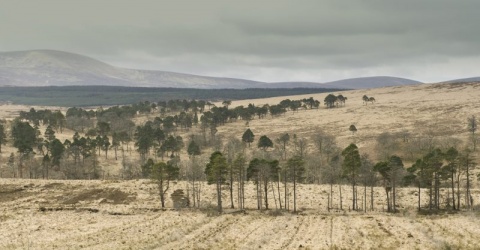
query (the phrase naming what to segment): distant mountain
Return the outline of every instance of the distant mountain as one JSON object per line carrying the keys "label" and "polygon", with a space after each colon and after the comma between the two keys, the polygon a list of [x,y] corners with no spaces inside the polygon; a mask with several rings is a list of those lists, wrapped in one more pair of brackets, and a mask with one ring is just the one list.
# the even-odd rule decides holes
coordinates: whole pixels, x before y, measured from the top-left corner
{"label": "distant mountain", "polygon": [[443,82],[441,83],[452,83],[469,82],[480,82],[480,77],[471,77],[469,78],[464,78],[451,80]]}
{"label": "distant mountain", "polygon": [[6,52],[0,53],[0,86],[60,86],[89,85],[121,86],[136,87],[161,87],[184,88],[216,89],[225,88],[235,89],[258,88],[328,88],[359,89],[411,84],[418,84],[419,82],[402,78],[390,77],[372,77],[356,78],[330,82],[325,84],[309,82],[284,82],[270,83],[241,79],[203,76],[162,71],[129,69],[116,67],[83,55],[60,51],[50,50],[33,50],[29,51]]}
{"label": "distant mountain", "polygon": [[405,85],[409,85],[420,84],[421,82],[409,79],[395,77],[385,76],[375,76],[373,77],[368,77],[354,78],[335,81],[324,83],[327,85],[336,86],[337,88],[352,89],[363,89],[374,88],[394,86]]}
{"label": "distant mountain", "polygon": [[141,70],[118,68],[88,57],[76,54],[66,52],[49,50],[35,50],[33,51],[24,51],[0,53],[0,86],[5,86],[9,85],[18,86],[57,86],[90,85],[124,86],[139,87],[165,87],[188,88],[253,88],[260,84],[265,83],[241,79],[210,77],[162,71]]}
{"label": "distant mountain", "polygon": [[292,88],[293,85],[297,88],[339,88],[339,87],[329,84],[318,83],[312,82],[275,82],[273,83],[269,83],[262,85],[266,88]]}

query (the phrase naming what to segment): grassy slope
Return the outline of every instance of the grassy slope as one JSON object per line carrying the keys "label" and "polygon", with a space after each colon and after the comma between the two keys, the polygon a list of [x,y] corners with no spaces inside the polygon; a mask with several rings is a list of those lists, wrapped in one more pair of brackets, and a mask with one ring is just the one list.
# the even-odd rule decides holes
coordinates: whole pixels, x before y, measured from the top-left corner
{"label": "grassy slope", "polygon": [[[328,186],[316,185],[300,185],[299,206],[303,211],[300,215],[271,216],[249,210],[245,215],[210,216],[212,211],[175,211],[155,212],[151,211],[159,208],[156,187],[145,180],[133,181],[56,181],[0,179],[3,200],[0,199],[1,223],[0,235],[7,235],[0,247],[5,249],[28,248],[78,248],[82,246],[97,249],[113,248],[126,249],[140,246],[148,248],[193,248],[216,249],[235,248],[240,249],[263,248],[272,249],[304,247],[314,249],[326,249],[331,247],[361,249],[375,248],[388,249],[435,249],[451,247],[465,249],[473,249],[479,245],[478,232],[479,215],[475,212],[466,212],[454,215],[420,216],[413,211],[416,201],[415,189],[402,188],[399,203],[403,214],[389,215],[381,212],[384,203],[383,188],[375,188],[375,211],[364,214],[344,212],[326,212]],[[288,113],[284,116],[251,121],[249,126],[258,137],[264,134],[274,138],[285,131],[309,138],[319,127],[336,136],[341,148],[355,141],[360,147],[360,151],[375,155],[375,137],[383,131],[398,132],[406,129],[416,136],[432,135],[438,139],[453,137],[466,141],[468,137],[466,129],[466,117],[479,114],[479,108],[480,84],[465,84],[461,85],[424,85],[349,91],[341,91],[348,98],[346,107],[330,110],[322,109]],[[219,127],[218,134],[226,138],[240,135],[247,127],[244,122],[240,121]],[[274,104],[287,97],[272,98],[232,102],[232,107],[253,102],[257,104],[269,103]],[[215,205],[215,192],[212,187],[204,186],[203,206]],[[253,184],[247,187],[247,208],[255,209],[255,192]],[[40,206],[56,208],[76,206],[76,210],[40,212]],[[360,99],[364,94],[376,97],[377,103],[365,106]],[[128,194],[116,204],[116,198],[108,193],[116,189]],[[343,186],[344,206],[348,206],[351,192],[349,186]],[[172,186],[170,191],[188,186],[183,181]],[[353,123],[359,130],[354,136],[347,129]],[[337,187],[335,187],[333,206],[339,206]],[[98,192],[95,196],[81,195],[90,194],[92,189],[111,190]],[[474,189],[473,196],[475,201],[480,200],[479,189]],[[73,205],[66,201],[73,196],[79,202]],[[97,208],[99,213],[92,213],[82,208]],[[313,97],[322,101],[326,94],[318,94]],[[310,145],[309,154],[314,154],[314,147]],[[298,99],[312,95],[288,97]],[[185,136],[192,132],[178,131]],[[173,206],[168,198],[167,207]],[[427,199],[426,193],[422,193],[422,198]],[[269,203],[274,207],[273,197]],[[12,195],[16,199],[6,199]]]}

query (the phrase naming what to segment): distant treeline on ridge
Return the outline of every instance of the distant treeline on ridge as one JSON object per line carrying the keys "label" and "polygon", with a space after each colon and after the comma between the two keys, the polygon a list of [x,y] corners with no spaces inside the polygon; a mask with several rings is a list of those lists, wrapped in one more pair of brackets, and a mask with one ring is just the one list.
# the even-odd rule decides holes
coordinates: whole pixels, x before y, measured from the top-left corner
{"label": "distant treeline on ridge", "polygon": [[16,104],[58,106],[70,107],[74,106],[79,107],[109,105],[122,105],[135,103],[143,101],[173,100],[177,99],[216,100],[233,100],[262,98],[282,96],[321,93],[338,91],[340,89],[314,88],[250,89],[198,89],[176,88],[157,88],[135,87],[101,86],[56,86],[34,87],[23,87],[9,86],[0,88],[0,102],[8,102]]}

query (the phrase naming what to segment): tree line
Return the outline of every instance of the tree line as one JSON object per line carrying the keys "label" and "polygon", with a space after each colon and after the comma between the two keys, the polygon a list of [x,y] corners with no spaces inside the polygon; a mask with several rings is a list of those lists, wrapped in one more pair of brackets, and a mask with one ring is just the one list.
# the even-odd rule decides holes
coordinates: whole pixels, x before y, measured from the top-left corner
{"label": "tree line", "polygon": [[[191,101],[180,101],[161,103],[144,102],[128,107],[115,107],[87,111],[79,108],[70,108],[64,118],[54,112],[32,110],[23,113],[12,123],[11,132],[12,145],[17,148],[18,158],[11,155],[8,161],[9,166],[18,165],[13,176],[23,178],[26,165],[29,178],[49,178],[49,169],[57,171],[62,167],[67,178],[100,178],[99,156],[108,157],[108,151],[113,150],[117,161],[117,150],[122,152],[122,161],[133,151],[128,145],[133,142],[134,149],[140,156],[140,170],[137,174],[132,172],[133,168],[122,162],[123,172],[128,179],[137,176],[157,179],[163,207],[170,181],[180,178],[188,181],[191,185],[194,206],[200,206],[202,180],[216,185],[218,194],[222,193],[222,187],[228,184],[230,195],[230,207],[235,207],[233,196],[237,195],[237,207],[244,208],[245,200],[244,192],[245,182],[252,181],[256,184],[257,209],[270,209],[272,205],[268,202],[273,198],[275,206],[280,209],[290,209],[289,199],[293,196],[293,211],[297,210],[296,200],[298,183],[324,183],[330,185],[328,209],[333,209],[333,189],[335,185],[339,188],[339,209],[344,209],[342,202],[342,184],[348,182],[351,186],[352,198],[350,210],[367,210],[367,187],[370,187],[370,209],[374,209],[373,187],[379,184],[385,188],[387,211],[396,212],[398,202],[397,187],[412,185],[418,186],[418,209],[423,209],[420,200],[421,190],[428,189],[429,200],[426,209],[435,210],[443,208],[460,209],[462,198],[466,207],[472,207],[473,203],[470,190],[473,169],[476,165],[472,155],[475,150],[476,120],[474,116],[468,118],[468,130],[472,133],[473,151],[465,150],[458,151],[457,147],[437,148],[434,142],[414,152],[404,152],[402,157],[397,154],[399,142],[407,145],[412,138],[407,132],[394,136],[388,133],[381,133],[377,139],[378,154],[382,160],[374,163],[353,144],[340,151],[334,137],[320,130],[310,138],[303,138],[294,134],[284,133],[273,139],[264,134],[257,139],[257,150],[250,148],[256,137],[252,130],[248,129],[240,136],[228,140],[225,146],[215,141],[216,127],[239,119],[246,120],[255,117],[262,120],[269,112],[273,117],[272,107],[296,112],[300,106],[307,109],[318,108],[319,102],[312,98],[294,101],[287,99],[276,105],[258,107],[251,105],[230,109],[231,102],[225,100],[222,107],[208,106],[208,102],[203,106]],[[61,142],[54,134],[61,129],[58,120],[67,120],[72,117],[96,121],[94,128],[86,128],[83,137],[78,130],[72,138]],[[130,120],[140,114],[149,115],[159,107],[180,112],[174,115],[160,115],[141,125],[121,126],[123,119]],[[186,144],[183,138],[175,133],[177,129],[187,130],[199,125],[202,135],[191,135]],[[209,147],[219,149],[210,155],[206,165],[198,160]],[[8,139],[4,123],[0,125],[0,145],[5,144]],[[187,165],[180,160],[180,152],[185,149],[189,157]],[[448,185],[449,191],[447,199],[441,199],[440,189]],[[406,157],[409,161],[416,159],[411,167],[405,167],[403,161]],[[358,205],[361,195],[359,188],[363,185],[363,208]],[[223,209],[221,195],[218,195],[218,210]],[[40,123],[47,126],[43,134],[39,130]],[[36,165],[41,167],[39,174],[32,168]],[[206,140],[206,130],[210,131],[210,138]],[[317,152],[311,155],[308,151]]]}

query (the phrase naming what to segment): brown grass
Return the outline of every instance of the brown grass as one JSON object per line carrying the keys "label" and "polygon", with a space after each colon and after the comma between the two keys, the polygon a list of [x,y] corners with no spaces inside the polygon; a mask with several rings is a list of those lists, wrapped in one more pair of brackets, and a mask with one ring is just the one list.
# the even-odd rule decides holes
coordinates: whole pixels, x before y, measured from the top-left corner
{"label": "brown grass", "polygon": [[[299,184],[298,203],[301,212],[297,214],[275,210],[275,202],[270,195],[271,212],[256,211],[255,190],[252,182],[247,185],[246,211],[240,214],[228,209],[228,191],[223,192],[226,214],[219,216],[215,212],[216,199],[214,187],[204,185],[202,193],[202,210],[190,209],[172,210],[172,201],[167,199],[167,210],[161,210],[157,187],[148,180],[110,181],[91,180],[17,180],[0,178],[0,221],[1,249],[49,249],[54,248],[69,249],[254,249],[476,249],[480,244],[480,217],[478,211],[463,211],[459,213],[438,212],[425,214],[416,212],[416,188],[400,188],[398,201],[400,213],[390,214],[383,212],[385,205],[384,189],[380,187],[374,189],[375,209],[366,213],[349,211],[351,191],[349,186],[342,186],[344,210],[339,209],[338,186],[334,187],[332,210],[328,213],[327,202],[329,186]],[[362,153],[369,153],[372,158],[376,158],[375,141],[377,136],[384,131],[395,133],[407,130],[413,138],[431,136],[444,141],[452,138],[467,141],[466,117],[480,114],[480,83],[470,84],[436,85],[422,85],[337,92],[348,97],[346,106],[336,109],[303,110],[277,117],[251,121],[248,126],[257,136],[266,135],[273,139],[286,132],[310,139],[319,128],[335,136],[341,149],[353,141],[358,144]],[[276,104],[285,98],[296,99],[312,97],[322,101],[326,94],[318,94],[253,100],[233,101],[232,106],[253,104]],[[239,138],[247,127],[244,121],[237,121],[218,128],[218,135],[226,139],[232,136]],[[111,151],[106,161],[100,156],[100,165],[110,174],[110,178],[120,178],[121,156],[116,162]],[[361,98],[364,94],[375,97],[378,103],[364,105]],[[188,183],[180,181],[171,185],[170,190],[181,189],[188,190]],[[175,132],[187,139],[189,134],[198,133],[198,127],[188,131]],[[473,196],[475,201],[480,201],[480,192],[474,180]],[[7,156],[15,150],[10,145],[1,156],[3,165]],[[347,128],[353,123],[359,131],[353,136]],[[426,205],[427,191],[422,190],[422,204]],[[73,131],[66,131],[60,138],[71,138]],[[136,164],[136,153],[128,154],[129,160]],[[307,154],[315,154],[315,148],[310,145]],[[183,164],[188,164],[188,157],[182,153]],[[147,117],[137,117],[138,123],[144,122]],[[55,209],[40,211],[39,207],[64,209]],[[14,116],[10,106],[6,115]],[[445,188],[442,192],[442,199],[446,197]]]}

